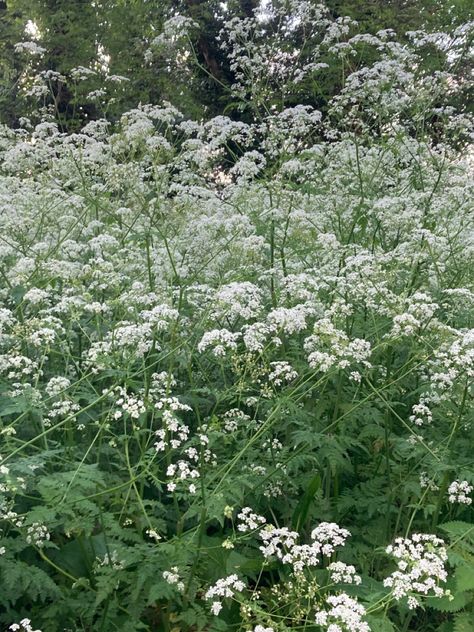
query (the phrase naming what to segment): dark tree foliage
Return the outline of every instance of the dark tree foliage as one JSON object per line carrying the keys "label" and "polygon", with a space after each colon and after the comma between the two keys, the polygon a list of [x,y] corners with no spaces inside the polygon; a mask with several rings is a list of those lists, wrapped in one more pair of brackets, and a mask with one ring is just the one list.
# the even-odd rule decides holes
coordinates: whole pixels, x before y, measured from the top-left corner
{"label": "dark tree foliage", "polygon": [[[245,115],[237,107],[227,88],[233,83],[233,76],[225,56],[219,45],[218,36],[225,22],[233,17],[250,18],[259,4],[258,0],[231,0],[225,4],[215,0],[161,0],[157,2],[141,2],[136,0],[4,0],[0,2],[0,122],[15,126],[20,116],[30,115],[35,108],[24,96],[24,89],[38,72],[52,70],[67,78],[72,68],[83,67],[96,70],[97,74],[78,88],[66,80],[58,79],[52,85],[52,99],[47,103],[54,111],[64,129],[77,129],[89,120],[103,116],[106,103],[108,119],[115,120],[123,112],[141,103],[154,103],[166,100],[178,106],[185,115],[195,118],[208,117],[223,113],[245,119]],[[375,33],[382,29],[393,28],[401,38],[405,32],[424,28],[430,30],[447,30],[473,18],[473,8],[470,0],[421,0],[327,0],[326,4],[333,18],[348,16],[360,23],[360,32]],[[160,34],[164,21],[178,13],[192,19],[198,26],[194,35],[194,50],[198,63],[176,66],[175,60],[157,54],[149,64],[145,60],[145,55],[154,39]],[[285,96],[286,106],[302,102],[324,110],[329,99],[339,91],[344,74],[333,62],[322,83],[304,82],[293,92]],[[31,37],[25,30],[26,24],[34,24],[39,34],[39,44],[47,50],[42,56],[27,60],[15,51],[15,44]],[[113,90],[104,80],[104,67],[106,74],[124,76],[129,80]],[[365,58],[354,60],[345,72],[353,70],[360,64],[369,62],[376,53],[368,47]],[[436,69],[441,62],[433,50],[425,60]],[[302,34],[295,30],[295,46],[300,46]],[[102,99],[90,98],[98,90],[105,90]]]}

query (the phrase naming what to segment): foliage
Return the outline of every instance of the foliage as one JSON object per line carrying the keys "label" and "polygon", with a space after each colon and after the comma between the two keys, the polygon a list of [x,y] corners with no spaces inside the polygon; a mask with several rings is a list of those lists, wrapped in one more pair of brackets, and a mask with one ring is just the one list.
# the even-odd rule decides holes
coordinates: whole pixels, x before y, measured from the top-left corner
{"label": "foliage", "polygon": [[[66,101],[58,100],[59,86],[77,86],[78,94],[101,70],[72,72],[66,65],[41,76],[40,104],[18,128],[2,127],[0,142],[0,596],[2,628],[46,632],[132,630],[462,632],[473,627],[474,516],[472,507],[474,332],[472,118],[465,101],[472,88],[467,71],[473,23],[460,24],[444,35],[417,33],[402,41],[390,32],[363,35],[351,20],[338,18],[312,3],[275,4],[252,16],[252,6],[241,4],[220,35],[222,92],[228,95],[228,113],[199,121],[188,118],[177,106],[144,104],[124,112],[100,96],[90,122],[83,118],[69,130],[68,107],[75,107],[72,91]],[[179,79],[210,76],[202,62],[206,43],[198,44],[202,5],[191,15],[174,16],[149,40],[151,58],[184,61]],[[344,80],[325,94],[320,111],[311,99],[344,68]],[[110,118],[101,117],[100,102],[111,108]],[[40,62],[29,58],[32,78]]]}

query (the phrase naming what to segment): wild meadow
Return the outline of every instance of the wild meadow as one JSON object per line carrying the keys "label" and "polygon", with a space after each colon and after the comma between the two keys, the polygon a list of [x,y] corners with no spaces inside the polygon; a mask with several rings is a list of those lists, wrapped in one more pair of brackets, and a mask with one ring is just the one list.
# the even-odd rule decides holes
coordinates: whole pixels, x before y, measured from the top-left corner
{"label": "wild meadow", "polygon": [[[71,132],[48,100],[59,82],[67,81],[71,91],[87,82],[92,71],[79,67],[66,78],[51,70],[38,75],[28,89],[38,114],[0,132],[0,628],[40,632],[226,632],[471,632],[474,628],[474,432],[474,187],[473,118],[465,109],[472,89],[464,61],[472,54],[474,21],[445,34],[411,33],[409,45],[389,30],[363,35],[349,18],[332,20],[319,5],[293,1],[291,14],[286,7],[228,21],[218,38],[233,75],[234,114],[196,120],[181,114],[179,103],[141,104],[110,121],[106,113]],[[149,59],[163,51],[199,64],[191,18],[174,16],[149,48]],[[322,111],[303,101],[285,105],[284,95],[310,82],[322,84],[336,74],[344,81]],[[20,54],[38,55],[41,42],[19,45]],[[296,32],[303,33],[299,51],[288,46]],[[430,65],[434,54],[443,60],[442,71]]]}

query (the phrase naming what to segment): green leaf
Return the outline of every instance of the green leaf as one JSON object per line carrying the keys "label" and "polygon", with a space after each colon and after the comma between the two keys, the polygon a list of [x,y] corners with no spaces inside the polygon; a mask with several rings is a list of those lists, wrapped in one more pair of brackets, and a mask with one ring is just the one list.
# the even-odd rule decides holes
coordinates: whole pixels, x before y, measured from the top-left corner
{"label": "green leaf", "polygon": [[474,590],[474,565],[464,564],[457,567],[455,575],[456,587],[457,592],[464,592],[470,590]]}
{"label": "green leaf", "polygon": [[321,486],[321,476],[317,473],[311,480],[306,490],[294,511],[292,519],[292,525],[294,529],[299,530],[306,520],[312,500]]}
{"label": "green leaf", "polygon": [[430,607],[436,610],[443,612],[456,612],[460,610],[469,603],[471,598],[470,593],[464,592],[453,595],[455,596],[451,600],[447,597],[443,597],[439,598],[435,597],[431,597],[426,600],[426,604]]}
{"label": "green leaf", "polygon": [[366,619],[369,624],[371,632],[396,632],[396,629],[393,624],[388,618],[384,616],[380,617],[371,616],[367,616]]}
{"label": "green leaf", "polygon": [[453,624],[453,632],[472,632],[474,629],[474,613],[463,612],[456,615]]}
{"label": "green leaf", "polygon": [[468,537],[474,541],[474,524],[461,521],[452,521],[439,525],[439,528],[446,532],[454,538],[458,539],[462,539]]}

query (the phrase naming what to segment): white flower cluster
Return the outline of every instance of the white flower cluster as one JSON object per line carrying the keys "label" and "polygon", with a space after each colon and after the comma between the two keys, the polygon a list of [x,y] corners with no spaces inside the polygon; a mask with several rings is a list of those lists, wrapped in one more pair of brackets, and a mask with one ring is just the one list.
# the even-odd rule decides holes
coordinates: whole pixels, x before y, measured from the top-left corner
{"label": "white flower cluster", "polygon": [[250,507],[244,507],[241,511],[236,517],[241,521],[237,526],[237,530],[241,532],[255,531],[260,528],[266,523],[266,519],[262,516],[254,513]]}
{"label": "white flower cluster", "polygon": [[94,572],[98,572],[101,567],[110,567],[114,570],[122,570],[126,564],[124,560],[120,560],[118,552],[114,550],[109,553],[105,553],[103,557],[96,557],[95,562],[95,567]]}
{"label": "white flower cluster", "polygon": [[158,331],[164,331],[168,329],[171,323],[175,322],[179,317],[179,313],[176,309],[172,308],[166,304],[155,305],[151,310],[145,310],[140,313],[140,317],[144,320],[146,324],[150,325]]}
{"label": "white flower cluster", "polygon": [[234,408],[225,412],[222,417],[223,417],[224,430],[228,433],[232,433],[236,431],[241,427],[245,427],[245,425],[250,421],[251,417],[239,409]]}
{"label": "white flower cluster", "polygon": [[213,318],[219,318],[226,317],[230,319],[235,319],[239,317],[248,320],[257,317],[262,307],[262,290],[251,282],[233,282],[222,287],[217,291],[215,297],[216,305],[213,310]]}
{"label": "white flower cluster", "polygon": [[18,513],[7,507],[0,506],[0,520],[4,520],[9,522],[16,527],[19,528],[23,527],[25,519],[24,516],[20,516]]}
{"label": "white flower cluster", "polygon": [[69,399],[64,399],[64,400],[53,402],[50,409],[48,413],[48,420],[44,419],[44,425],[47,427],[51,426],[51,420],[55,419],[62,416],[64,417],[73,415],[78,412],[81,408],[79,404]]}
{"label": "white flower cluster", "polygon": [[420,473],[419,480],[420,488],[424,489],[429,488],[430,491],[437,491],[439,490],[439,486],[433,481],[427,473],[428,472],[422,472]]}
{"label": "white flower cluster", "polygon": [[439,586],[439,582],[445,582],[447,578],[447,573],[445,566],[447,559],[447,554],[444,541],[434,535],[415,533],[409,538],[397,538],[394,543],[386,548],[386,552],[395,558],[398,569],[384,580],[384,586],[391,588],[396,601],[408,596],[408,606],[413,609],[419,605],[416,595],[420,594],[425,595],[433,594],[439,598],[449,593]]}
{"label": "white flower cluster", "polygon": [[272,310],[268,313],[267,320],[269,325],[289,335],[303,331],[307,328],[307,318],[311,311],[305,305],[298,305],[291,308],[279,307]]}
{"label": "white flower cluster", "polygon": [[406,312],[402,314],[396,315],[393,319],[393,327],[390,336],[410,336],[417,332],[422,327],[429,323],[437,309],[439,308],[438,304],[431,302],[431,298],[428,294],[421,292],[416,292],[410,299]]}
{"label": "white flower cluster", "polygon": [[69,379],[63,376],[58,376],[50,379],[45,388],[46,393],[51,397],[57,396],[70,387],[71,383]]}
{"label": "white flower cluster", "polygon": [[[12,474],[9,467],[5,465],[0,465],[0,476],[5,478],[0,481],[0,492],[14,495],[20,490],[26,490],[26,482],[24,477],[16,476]],[[1,454],[0,457],[1,460]]]}
{"label": "white flower cluster", "polygon": [[155,435],[158,439],[154,446],[157,452],[165,451],[167,447],[171,447],[172,449],[176,449],[182,445],[188,439],[190,430],[188,426],[182,422],[176,414],[178,412],[186,412],[191,410],[190,406],[182,403],[175,397],[163,397],[154,405],[158,411],[162,411],[162,415],[163,427],[156,431]]}
{"label": "white flower cluster", "polygon": [[317,542],[323,555],[328,556],[332,555],[334,552],[336,547],[340,546],[344,546],[347,538],[351,535],[348,530],[340,527],[335,523],[322,522],[311,532],[311,539]]}
{"label": "white flower cluster", "polygon": [[34,41],[25,41],[23,42],[19,42],[15,44],[14,48],[16,53],[26,52],[27,53],[34,56],[39,56],[46,52],[46,49],[40,46]]}
{"label": "white flower cluster", "polygon": [[297,544],[299,535],[296,531],[292,531],[285,527],[279,528],[269,525],[260,531],[259,536],[263,541],[263,545],[259,547],[265,558],[275,557],[285,564],[291,564],[296,574],[302,573],[305,568],[316,566],[320,560],[320,555],[331,556],[337,546],[343,546],[350,535],[349,531],[340,527],[335,523],[321,522],[311,533],[312,544]]}
{"label": "white flower cluster", "polygon": [[289,383],[298,377],[298,374],[288,362],[284,361],[278,361],[270,363],[271,370],[267,378],[276,386],[280,386],[285,383]]}
{"label": "white flower cluster", "polygon": [[361,583],[361,577],[357,574],[354,566],[345,564],[345,563],[338,561],[330,564],[328,568],[330,572],[331,581],[338,583],[355,584],[357,585]]}
{"label": "white flower cluster", "polygon": [[14,623],[10,625],[8,629],[12,631],[13,632],[40,632],[42,631],[38,629],[34,630],[31,624],[31,620],[27,618],[23,618],[19,623]]}
{"label": "white flower cluster", "polygon": [[362,363],[365,367],[370,367],[369,359],[371,352],[371,346],[369,342],[358,338],[350,340],[346,334],[334,326],[329,319],[325,318],[316,322],[314,328],[314,333],[305,339],[304,347],[308,355],[308,362],[311,368],[317,369],[322,372],[328,372],[332,367],[341,368],[347,368],[353,363]]}
{"label": "white flower cluster", "polygon": [[185,588],[184,582],[180,579],[178,567],[174,566],[168,571],[164,571],[162,575],[168,584],[177,586],[175,587],[179,592],[183,592]]}
{"label": "white flower cluster", "polygon": [[146,412],[146,408],[144,402],[141,398],[134,395],[129,395],[124,387],[117,386],[114,390],[119,396],[115,401],[115,406],[121,407],[113,413],[114,420],[118,420],[122,418],[124,414],[128,414],[133,419],[137,419]]}
{"label": "white flower cluster", "polygon": [[432,389],[437,392],[439,398],[445,397],[459,376],[465,375],[469,378],[474,377],[474,329],[471,330],[456,332],[454,341],[451,343],[446,343],[435,351],[433,360],[430,364],[430,378]]}
{"label": "white flower cluster", "polygon": [[412,409],[412,413],[408,419],[417,426],[421,426],[431,424],[433,416],[431,410],[427,405],[425,399],[421,398],[418,404],[413,405]]}
{"label": "white flower cluster", "polygon": [[319,610],[316,614],[315,619],[317,625],[324,626],[327,632],[370,632],[370,627],[363,619],[366,613],[365,608],[355,599],[344,593],[337,595],[329,595],[326,599],[326,603],[329,609]]}
{"label": "white flower cluster", "polygon": [[[184,460],[180,460],[176,463],[173,463],[168,466],[166,472],[167,477],[173,479],[167,485],[168,491],[174,492],[177,488],[177,481],[183,482],[184,481],[194,480],[200,477],[200,472],[189,462]],[[191,494],[195,494],[197,490],[195,483],[189,483],[188,489]]]}
{"label": "white flower cluster", "polygon": [[245,588],[244,582],[238,578],[237,574],[232,574],[227,577],[220,579],[212,586],[207,591],[205,594],[205,600],[212,600],[211,609],[212,613],[217,616],[223,607],[221,601],[226,598],[232,598],[236,592],[242,592]]}
{"label": "white flower cluster", "polygon": [[27,533],[26,540],[28,544],[32,544],[39,548],[43,547],[45,542],[50,541],[50,534],[46,526],[36,522],[31,525],[27,527]]}
{"label": "white flower cluster", "polygon": [[6,354],[0,355],[0,374],[4,374],[7,379],[12,380],[17,380],[33,374],[38,368],[37,363],[29,358],[24,356],[11,353],[13,354]]}
{"label": "white flower cluster", "polygon": [[[246,325],[242,328],[243,334],[243,341],[247,350],[253,352],[262,352],[269,336],[275,332],[275,327],[261,322],[257,322],[250,325]],[[272,340],[278,346],[282,342],[274,336]]]}
{"label": "white flower cluster", "polygon": [[473,486],[469,482],[465,480],[461,481],[456,480],[451,483],[448,488],[448,496],[449,502],[453,504],[455,503],[459,504],[472,505],[472,499],[470,496],[473,490]]}
{"label": "white flower cluster", "polygon": [[208,348],[212,346],[212,353],[217,357],[224,357],[227,350],[235,351],[237,348],[237,341],[241,335],[239,332],[233,333],[226,329],[215,329],[204,333],[204,334],[198,345],[198,351],[202,353]]}

